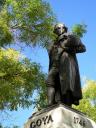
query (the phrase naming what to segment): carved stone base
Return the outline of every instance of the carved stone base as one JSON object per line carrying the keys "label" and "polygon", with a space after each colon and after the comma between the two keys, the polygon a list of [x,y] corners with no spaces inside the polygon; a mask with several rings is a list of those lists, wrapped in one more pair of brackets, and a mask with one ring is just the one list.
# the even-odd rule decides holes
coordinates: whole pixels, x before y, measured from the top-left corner
{"label": "carved stone base", "polygon": [[66,106],[62,104],[57,104],[59,105],[54,105],[45,109],[42,110],[34,114],[29,118],[27,122],[24,126],[24,128],[96,128],[96,123],[87,117],[82,113],[76,110]]}

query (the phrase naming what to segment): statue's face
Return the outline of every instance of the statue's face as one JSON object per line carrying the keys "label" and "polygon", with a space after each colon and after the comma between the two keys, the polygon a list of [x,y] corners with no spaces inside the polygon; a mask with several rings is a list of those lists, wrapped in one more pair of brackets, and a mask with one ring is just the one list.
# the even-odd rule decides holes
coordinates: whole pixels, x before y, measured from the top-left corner
{"label": "statue's face", "polygon": [[60,35],[64,33],[65,32],[65,28],[64,24],[57,24],[54,29],[54,32],[58,35]]}

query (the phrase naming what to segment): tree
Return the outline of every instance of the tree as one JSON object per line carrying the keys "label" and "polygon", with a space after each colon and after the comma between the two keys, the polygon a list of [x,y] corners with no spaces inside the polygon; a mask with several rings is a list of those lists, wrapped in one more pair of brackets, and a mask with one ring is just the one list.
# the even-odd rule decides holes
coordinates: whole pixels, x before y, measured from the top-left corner
{"label": "tree", "polygon": [[79,110],[84,113],[89,117],[95,121],[96,121],[96,81],[90,80],[89,79],[86,83],[86,84],[83,89],[83,98],[80,102],[80,105],[76,107],[76,105],[74,108]]}
{"label": "tree", "polygon": [[18,51],[11,49],[6,50],[2,49],[0,51],[0,110],[16,110],[19,108],[17,107],[28,108],[32,103],[32,95],[35,90],[39,90],[41,85],[43,85],[45,77],[41,70],[40,65],[32,62],[26,58],[22,57]]}
{"label": "tree", "polygon": [[45,46],[47,41],[51,39],[53,36],[52,31],[52,26],[55,21],[55,17],[50,6],[46,1],[38,0],[27,0],[29,1],[23,0],[4,0],[6,1],[1,1],[0,6],[0,48],[1,46],[0,53],[0,82],[1,87],[0,90],[0,97],[1,95],[0,104],[0,108],[1,110],[6,109],[13,110],[17,110],[19,106],[24,107],[28,107],[30,106],[32,102],[31,103],[32,98],[31,97],[35,89],[36,90],[41,94],[40,91],[42,87],[44,84],[44,78],[45,76],[40,69],[40,65],[37,64],[32,62],[26,58],[21,58],[20,54],[16,51],[12,49],[8,49],[8,50],[1,48],[9,45],[7,44],[11,44],[17,41],[27,43],[25,44],[31,45],[33,46],[37,44],[38,45]]}
{"label": "tree", "polygon": [[86,27],[87,29],[87,25],[83,24],[75,24],[74,26],[73,24],[72,31],[73,33],[80,37],[84,37],[82,36],[87,32]]}
{"label": "tree", "polygon": [[3,7],[0,12],[0,46],[2,46],[2,47],[11,43],[15,41],[17,41],[25,43],[29,45],[31,44],[32,45],[41,44],[39,45],[45,46],[49,39],[50,40],[53,36],[52,32],[53,32],[52,26],[56,20],[54,15],[50,6],[46,1],[38,0],[6,0]]}
{"label": "tree", "polygon": [[[17,41],[22,42],[29,45],[32,44],[32,46],[36,45],[36,44],[40,45],[45,46],[47,41],[53,37],[52,31],[52,26],[55,21],[55,17],[50,6],[48,2],[40,0],[11,0],[6,0],[0,2],[0,31],[0,48],[5,47],[9,44],[11,44]],[[45,75],[40,71],[40,65],[37,64],[30,61],[26,58],[22,59],[21,58],[20,54],[16,51],[11,49],[5,50],[7,49],[0,49],[0,78],[0,86],[1,84],[0,93],[1,98],[0,101],[0,108],[1,110],[6,109],[13,110],[18,108],[18,106],[25,107],[29,107],[27,106],[31,105],[30,98],[35,89],[36,89],[40,92],[41,89],[44,84],[44,79]]]}

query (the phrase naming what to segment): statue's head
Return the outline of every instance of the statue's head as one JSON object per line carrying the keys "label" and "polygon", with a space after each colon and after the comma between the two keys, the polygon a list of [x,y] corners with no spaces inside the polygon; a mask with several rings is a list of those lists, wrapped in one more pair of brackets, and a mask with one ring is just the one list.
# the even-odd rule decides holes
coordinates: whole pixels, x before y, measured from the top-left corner
{"label": "statue's head", "polygon": [[55,25],[54,28],[54,33],[58,35],[58,36],[66,32],[67,32],[68,28],[63,24],[61,23],[59,23]]}

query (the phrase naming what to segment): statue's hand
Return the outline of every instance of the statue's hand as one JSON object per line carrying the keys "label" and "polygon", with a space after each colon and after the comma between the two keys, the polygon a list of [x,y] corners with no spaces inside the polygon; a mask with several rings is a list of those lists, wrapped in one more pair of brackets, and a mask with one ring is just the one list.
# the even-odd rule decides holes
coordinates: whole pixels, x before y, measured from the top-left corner
{"label": "statue's hand", "polygon": [[81,53],[86,51],[86,49],[84,45],[83,44],[75,48],[76,53]]}

